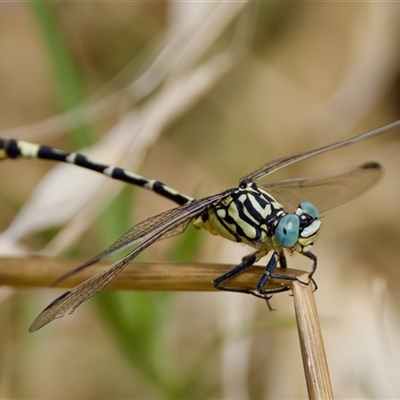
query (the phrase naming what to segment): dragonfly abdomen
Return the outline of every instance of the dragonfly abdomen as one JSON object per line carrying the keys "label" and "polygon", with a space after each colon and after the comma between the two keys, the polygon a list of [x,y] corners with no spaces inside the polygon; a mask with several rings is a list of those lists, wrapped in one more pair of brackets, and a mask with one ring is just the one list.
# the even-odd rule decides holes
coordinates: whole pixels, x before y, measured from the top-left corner
{"label": "dragonfly abdomen", "polygon": [[157,180],[151,179],[123,169],[100,163],[82,154],[74,152],[69,152],[46,146],[38,145],[20,140],[8,139],[4,139],[0,138],[0,161],[9,158],[36,158],[57,161],[76,165],[105,175],[114,179],[146,188],[180,205],[186,204],[194,198],[183,194]]}

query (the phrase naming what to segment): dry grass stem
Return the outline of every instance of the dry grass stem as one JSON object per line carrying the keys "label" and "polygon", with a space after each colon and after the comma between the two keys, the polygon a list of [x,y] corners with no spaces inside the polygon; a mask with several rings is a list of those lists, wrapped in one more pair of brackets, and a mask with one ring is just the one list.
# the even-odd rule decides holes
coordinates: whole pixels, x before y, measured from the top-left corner
{"label": "dry grass stem", "polygon": [[[313,287],[311,284],[307,286],[297,281],[293,281],[292,287],[297,324],[305,374],[306,378],[308,394],[310,399],[333,399],[333,394],[326,357],[314,296]],[[309,277],[305,274],[298,278],[302,281],[307,281]]]}
{"label": "dry grass stem", "polygon": [[[215,290],[211,282],[233,266],[229,264],[191,263],[148,263],[134,262],[123,271],[105,288],[111,290],[140,290],[181,291],[208,291]],[[56,279],[80,265],[79,260],[71,260],[33,256],[29,257],[6,257],[0,258],[0,285],[8,285],[18,287],[50,287]],[[254,288],[264,270],[263,266],[252,266],[249,270],[233,279],[229,284],[235,287]],[[102,270],[110,264],[101,262],[95,265],[91,266],[65,281],[60,283],[59,287],[70,288],[75,286]],[[267,288],[277,288],[288,285],[287,281],[271,279],[268,283]],[[288,269],[283,274],[290,276],[303,275],[303,271]]]}

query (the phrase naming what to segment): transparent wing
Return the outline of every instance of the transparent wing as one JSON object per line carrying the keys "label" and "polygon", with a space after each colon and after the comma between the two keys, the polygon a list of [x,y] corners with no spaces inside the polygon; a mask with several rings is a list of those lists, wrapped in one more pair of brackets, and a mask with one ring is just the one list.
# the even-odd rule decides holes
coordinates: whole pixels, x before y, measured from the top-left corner
{"label": "transparent wing", "polygon": [[321,214],[331,209],[347,202],[359,196],[363,193],[379,180],[382,174],[382,167],[378,164],[374,162],[368,162],[361,165],[335,171],[306,177],[277,181],[259,185],[261,187],[269,193],[284,207],[287,212],[294,212],[300,202],[307,201],[313,203]]}
{"label": "transparent wing", "polygon": [[[136,241],[148,237],[145,241],[137,247],[121,260],[102,271],[59,297],[43,310],[30,327],[30,332],[36,331],[53,320],[64,316],[73,312],[80,304],[88,299],[101,290],[133,260],[138,255],[150,245],[167,235],[172,231],[188,224],[194,217],[202,212],[212,203],[220,198],[224,197],[225,193],[201,199],[167,211],[146,220],[134,227],[124,235],[121,239],[116,242],[107,250],[101,254],[110,254],[128,244]],[[72,273],[74,273],[81,268],[79,268]]]}
{"label": "transparent wing", "polygon": [[[116,253],[129,246],[133,246],[138,242],[155,233],[162,229],[168,221],[172,220],[179,215],[190,209],[190,205],[185,205],[185,206],[173,208],[155,216],[149,218],[141,222],[134,226],[109,247],[85,263],[63,275],[54,282],[53,285],[54,286],[80,271],[98,262],[111,255]],[[187,221],[186,224],[182,223],[164,233],[158,240],[162,239],[166,237],[170,237],[183,232],[189,223],[191,221]]]}
{"label": "transparent wing", "polygon": [[396,127],[400,126],[400,120],[399,120],[384,126],[359,135],[353,138],[345,140],[326,146],[320,148],[296,155],[283,157],[268,163],[252,173],[240,179],[240,183],[257,180],[262,178],[273,172],[274,172],[282,168],[297,162],[329,151],[350,145],[387,131]]}

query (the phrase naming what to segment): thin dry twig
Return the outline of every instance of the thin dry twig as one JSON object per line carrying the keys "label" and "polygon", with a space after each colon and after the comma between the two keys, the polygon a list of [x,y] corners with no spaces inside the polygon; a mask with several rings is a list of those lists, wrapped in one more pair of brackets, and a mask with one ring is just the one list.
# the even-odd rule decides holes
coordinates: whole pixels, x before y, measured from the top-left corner
{"label": "thin dry twig", "polygon": [[[233,266],[227,264],[193,263],[146,263],[136,262],[121,272],[106,288],[110,290],[148,290],[171,291],[214,291],[211,281]],[[49,258],[38,256],[28,257],[0,257],[0,285],[8,285],[18,287],[50,287],[55,280],[79,265],[81,260],[71,260],[56,258]],[[264,266],[254,266],[230,281],[230,286],[253,289],[264,271]],[[59,287],[70,288],[79,284],[105,268],[109,264],[101,262],[88,268],[60,283]],[[288,285],[288,281],[271,279],[266,288],[277,288]],[[305,273],[302,271],[287,269],[284,275],[295,276]]]}
{"label": "thin dry twig", "polygon": [[[293,281],[292,287],[297,324],[302,355],[308,393],[310,399],[333,399],[333,394],[328,367],[318,315],[314,295],[313,287],[311,284],[307,286],[297,281]],[[309,276],[305,275],[298,277],[300,281],[307,281]]]}

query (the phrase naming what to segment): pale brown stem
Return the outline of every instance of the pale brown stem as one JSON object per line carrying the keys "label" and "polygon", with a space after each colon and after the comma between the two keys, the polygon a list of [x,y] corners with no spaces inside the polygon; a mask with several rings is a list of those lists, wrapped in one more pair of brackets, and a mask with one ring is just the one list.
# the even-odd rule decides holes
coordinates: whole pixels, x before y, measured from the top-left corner
{"label": "pale brown stem", "polygon": [[[180,291],[208,291],[215,290],[212,284],[213,280],[231,268],[234,265],[202,263],[150,263],[134,262],[127,266],[105,289],[112,290],[137,290]],[[73,260],[54,258],[48,258],[35,256],[27,257],[6,257],[0,258],[0,285],[8,285],[18,287],[50,287],[55,280],[84,262],[80,260]],[[240,275],[230,281],[230,286],[254,289],[264,270],[263,266],[253,266]],[[109,263],[100,262],[83,270],[60,283],[57,287],[70,288],[75,286],[107,267]],[[288,281],[274,279],[269,281],[266,288],[277,288],[289,285]],[[295,276],[305,272],[287,269],[284,275]]]}
{"label": "pale brown stem", "polygon": [[[318,315],[314,295],[313,286],[311,283],[307,286],[297,281],[293,281],[292,287],[295,311],[305,374],[309,399],[313,400],[328,399],[334,399],[333,394],[328,367]],[[307,282],[309,277],[305,274],[299,277],[299,280]]]}

